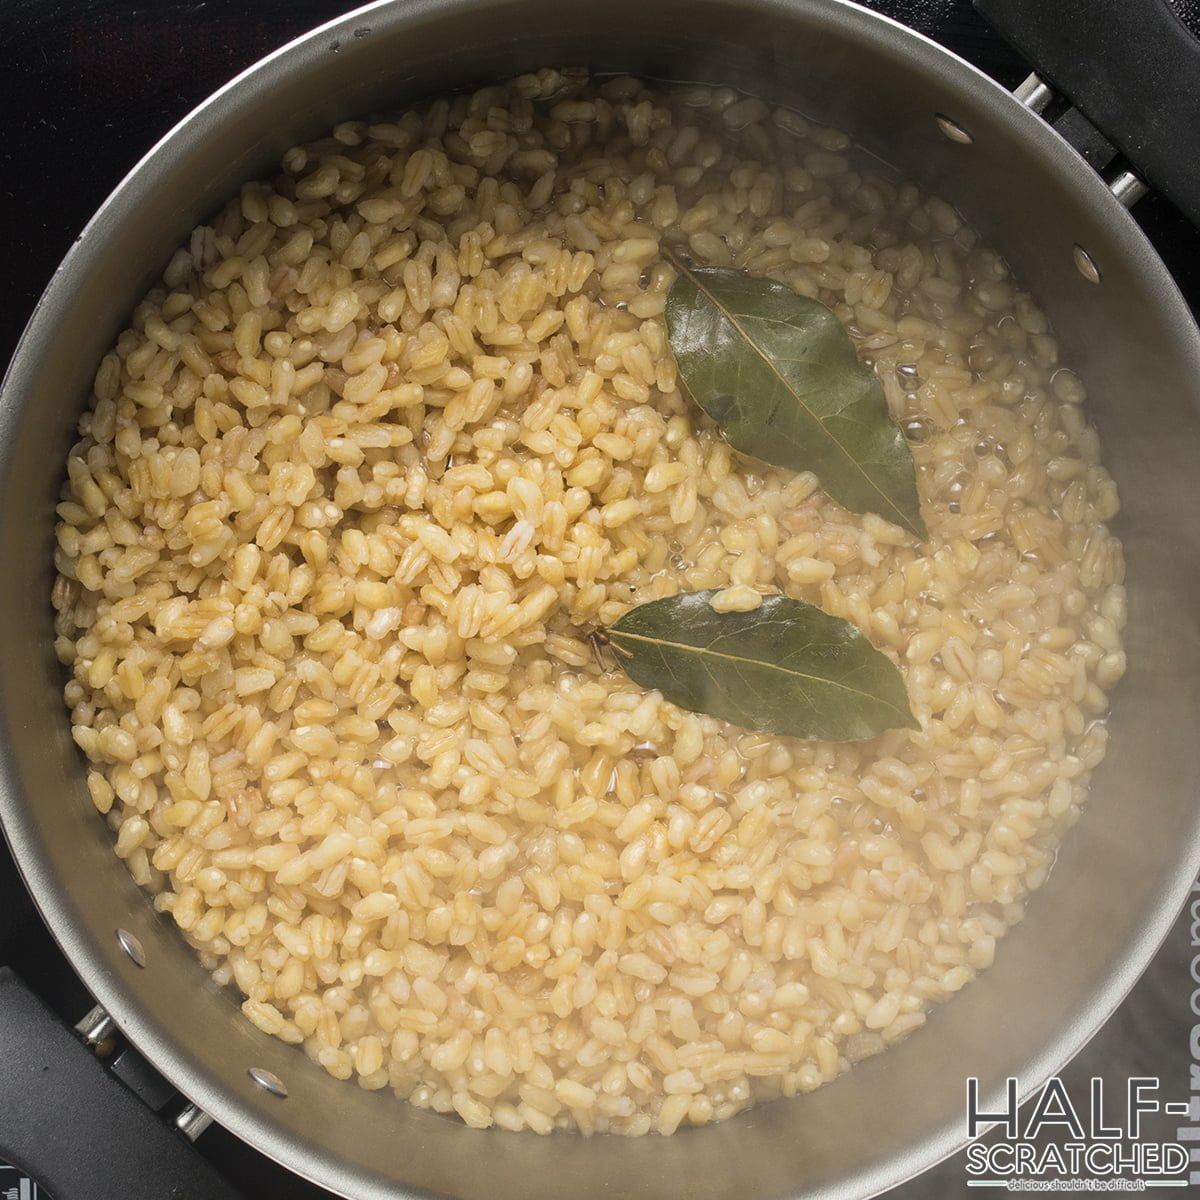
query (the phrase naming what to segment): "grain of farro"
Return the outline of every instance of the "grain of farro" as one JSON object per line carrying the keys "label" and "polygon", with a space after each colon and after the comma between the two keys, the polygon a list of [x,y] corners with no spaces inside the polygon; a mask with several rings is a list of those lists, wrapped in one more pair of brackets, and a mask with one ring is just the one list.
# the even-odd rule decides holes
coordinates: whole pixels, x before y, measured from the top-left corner
{"label": "grain of farro", "polygon": [[[388,123],[343,123],[328,140],[288,152],[275,181],[250,185],[180,250],[99,369],[59,504],[56,650],[72,676],[65,691],[92,801],[116,832],[116,850],[262,1030],[305,1048],[333,1076],[397,1093],[481,1127],[637,1134],[726,1118],[757,1099],[808,1091],[920,1026],[928,1008],[985,969],[1081,806],[1106,744],[1105,693],[1125,672],[1121,546],[1105,529],[1118,500],[1080,409],[1085,387],[1058,359],[1044,315],[944,202],[859,169],[844,135],[725,88],[687,87],[666,98],[630,78],[587,89],[579,72],[549,69]],[[666,233],[707,263],[743,265],[829,303],[852,331],[912,444],[931,540],[921,547],[878,517],[848,515],[820,493],[817,480],[737,458],[679,390],[661,316],[672,270],[657,258]],[[708,586],[720,611],[747,611],[777,590],[852,620],[900,664],[923,728],[848,747],[774,739],[679,710],[597,662],[584,632],[641,602]]]}

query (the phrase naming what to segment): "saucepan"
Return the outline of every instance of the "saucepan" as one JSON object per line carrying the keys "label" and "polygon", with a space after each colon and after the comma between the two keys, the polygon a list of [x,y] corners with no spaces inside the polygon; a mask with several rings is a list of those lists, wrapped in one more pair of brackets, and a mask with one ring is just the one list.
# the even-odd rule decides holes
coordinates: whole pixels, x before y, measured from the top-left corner
{"label": "saucepan", "polygon": [[[365,1200],[431,1195],[509,1200],[690,1197],[694,1200],[867,1197],[918,1173],[965,1141],[964,1079],[978,1078],[980,1108],[1003,1110],[1010,1076],[1026,1095],[1070,1058],[1118,1005],[1165,935],[1200,864],[1200,520],[1194,495],[1200,464],[1200,336],[1170,277],[1125,208],[1150,182],[1194,215],[1200,205],[1194,155],[1173,152],[1160,110],[1170,101],[1175,130],[1194,130],[1195,49],[1164,3],[1147,3],[1126,15],[1120,3],[984,4],[1109,135],[1076,151],[1041,115],[1055,89],[1034,79],[1015,96],[927,39],[842,0],[380,0],[295,41],[234,80],[188,117],[142,160],[81,234],[41,299],[4,381],[0,423],[0,816],[20,869],[57,941],[114,1024],[193,1105],[264,1153],[335,1192]],[[733,86],[820,117],[958,207],[1045,307],[1067,360],[1080,371],[1120,494],[1129,595],[1128,674],[1114,698],[1110,752],[1052,872],[989,970],[907,1039],[810,1095],[760,1105],[722,1124],[636,1139],[484,1131],[340,1082],[242,1018],[233,989],[218,987],[112,853],[110,834],[93,811],[61,698],[63,677],[52,648],[52,533],[62,465],[100,357],[188,231],[289,147],[347,118],[553,64]],[[1096,59],[1064,53],[1064,31],[1085,20]],[[1092,69],[1127,53],[1130,71]],[[1153,31],[1166,49],[1138,56]],[[1123,93],[1092,88],[1123,74]],[[1092,163],[1126,154],[1103,175]]]}

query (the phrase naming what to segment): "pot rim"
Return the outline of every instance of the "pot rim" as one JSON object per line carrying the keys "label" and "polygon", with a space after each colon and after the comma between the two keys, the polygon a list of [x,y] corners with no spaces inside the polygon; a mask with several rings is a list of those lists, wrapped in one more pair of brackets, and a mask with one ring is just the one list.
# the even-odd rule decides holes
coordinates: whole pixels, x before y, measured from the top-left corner
{"label": "pot rim", "polygon": [[[134,986],[109,970],[106,957],[88,933],[65,887],[56,879],[40,836],[31,823],[6,741],[11,714],[0,712],[0,822],[21,876],[51,934],[94,998],[161,1074],[186,1097],[251,1146],[302,1177],[347,1197],[382,1200],[430,1195],[348,1164],[291,1137],[179,1052],[148,1016]],[[71,280],[89,271],[108,227],[134,220],[141,204],[188,153],[189,142],[223,126],[283,78],[303,74],[339,43],[408,24],[424,14],[506,6],[507,0],[374,0],[291,40],[240,72],[185,116],[147,150],[105,200],[75,240],[37,302],[0,385],[0,478],[8,469],[19,402],[17,385],[50,352],[57,323],[72,308]],[[1159,295],[1170,331],[1195,378],[1200,378],[1200,332],[1174,281],[1140,228],[1098,175],[1047,123],[986,74],[923,34],[849,0],[746,0],[759,14],[784,22],[798,13],[873,46],[886,45],[915,67],[937,73],[1025,144],[1030,154],[1058,160],[1056,169],[1065,186],[1075,190],[1138,269],[1141,283]],[[1119,967],[1108,974],[1103,987],[1021,1074],[1022,1103],[1074,1057],[1114,1012],[1157,952],[1188,896],[1200,864],[1200,818],[1161,882],[1157,901]],[[848,1200],[878,1194],[918,1176],[968,1144],[961,1119],[852,1175],[802,1194],[813,1200]],[[980,1108],[995,1108],[1002,1095],[980,1097]]]}

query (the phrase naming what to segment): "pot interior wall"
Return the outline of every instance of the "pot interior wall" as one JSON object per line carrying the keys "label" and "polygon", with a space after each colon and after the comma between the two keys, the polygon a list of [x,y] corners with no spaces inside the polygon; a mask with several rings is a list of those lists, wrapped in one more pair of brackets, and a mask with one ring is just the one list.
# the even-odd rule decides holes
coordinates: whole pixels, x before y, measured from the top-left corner
{"label": "pot interior wall", "polygon": [[[1064,1060],[1115,1006],[1164,933],[1196,865],[1200,705],[1192,682],[1200,666],[1196,603],[1200,551],[1189,484],[1199,463],[1195,381],[1200,375],[1195,328],[1152,252],[1098,182],[1037,123],[974,73],[915,36],[834,0],[572,0],[421,0],[373,7],[310,38],[227,90],[170,139],[96,219],[42,304],[5,386],[0,412],[0,562],[0,701],[5,729],[0,779],[7,830],[32,888],[64,946],[120,1023],[190,1096],[264,1150],[330,1187],[367,1198],[421,1191],[500,1200],[559,1196],[687,1197],[862,1196],[932,1163],[964,1137],[964,1077],[975,1074],[998,1105],[1007,1074],[1031,1087]],[[1063,360],[1083,374],[1123,500],[1131,601],[1130,672],[1117,697],[1111,753],[1051,878],[987,972],[906,1042],[813,1095],[760,1107],[724,1125],[634,1141],[484,1133],[332,1080],[295,1050],[258,1034],[239,1014],[235,995],[213,985],[172,927],[158,918],[111,852],[108,833],[91,808],[60,700],[61,674],[50,650],[50,546],[60,468],[97,361],[181,238],[247,178],[267,171],[286,146],[353,114],[552,63],[665,77],[731,83],[831,122],[960,207],[1044,305],[1061,339]],[[291,1090],[285,1101],[261,1093],[245,1075],[251,1065],[273,1069]],[[148,963],[140,971],[116,947],[118,926],[140,936]],[[1071,265],[1074,242],[1091,251],[1104,280],[1088,284]],[[947,141],[933,119],[946,112],[974,135],[971,146]]]}

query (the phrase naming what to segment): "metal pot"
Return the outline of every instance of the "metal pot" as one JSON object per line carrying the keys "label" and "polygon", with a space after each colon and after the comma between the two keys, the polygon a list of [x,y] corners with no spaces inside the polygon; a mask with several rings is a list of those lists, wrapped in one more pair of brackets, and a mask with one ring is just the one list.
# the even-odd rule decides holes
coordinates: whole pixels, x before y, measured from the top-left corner
{"label": "metal pot", "polygon": [[[223,88],[148,154],[85,229],[45,293],[12,363],[0,406],[0,815],[26,882],[67,955],[115,1023],[168,1079],[215,1120],[295,1171],[345,1195],[370,1200],[431,1193],[494,1200],[613,1197],[865,1197],[918,1173],[965,1141],[964,1077],[979,1076],[982,1108],[1003,1108],[1006,1076],[1018,1076],[1026,1093],[1065,1063],[1115,1008],[1162,940],[1200,862],[1200,738],[1199,528],[1190,483],[1200,461],[1200,337],[1171,279],[1113,192],[1035,112],[957,58],[900,26],[839,0],[380,0],[289,45]],[[1047,309],[1066,361],[1082,373],[1125,508],[1118,525],[1128,555],[1130,672],[1116,696],[1110,753],[1051,876],[986,973],[906,1041],[810,1096],[763,1105],[720,1125],[634,1141],[484,1132],[333,1080],[294,1049],[257,1032],[127,875],[89,801],[61,699],[62,675],[51,649],[52,523],[63,461],[98,360],[182,237],[245,179],[265,171],[284,148],[349,116],[544,65],[567,63],[667,78],[728,83],[820,116],[957,205]],[[273,1072],[287,1095],[264,1089],[250,1069]]]}

